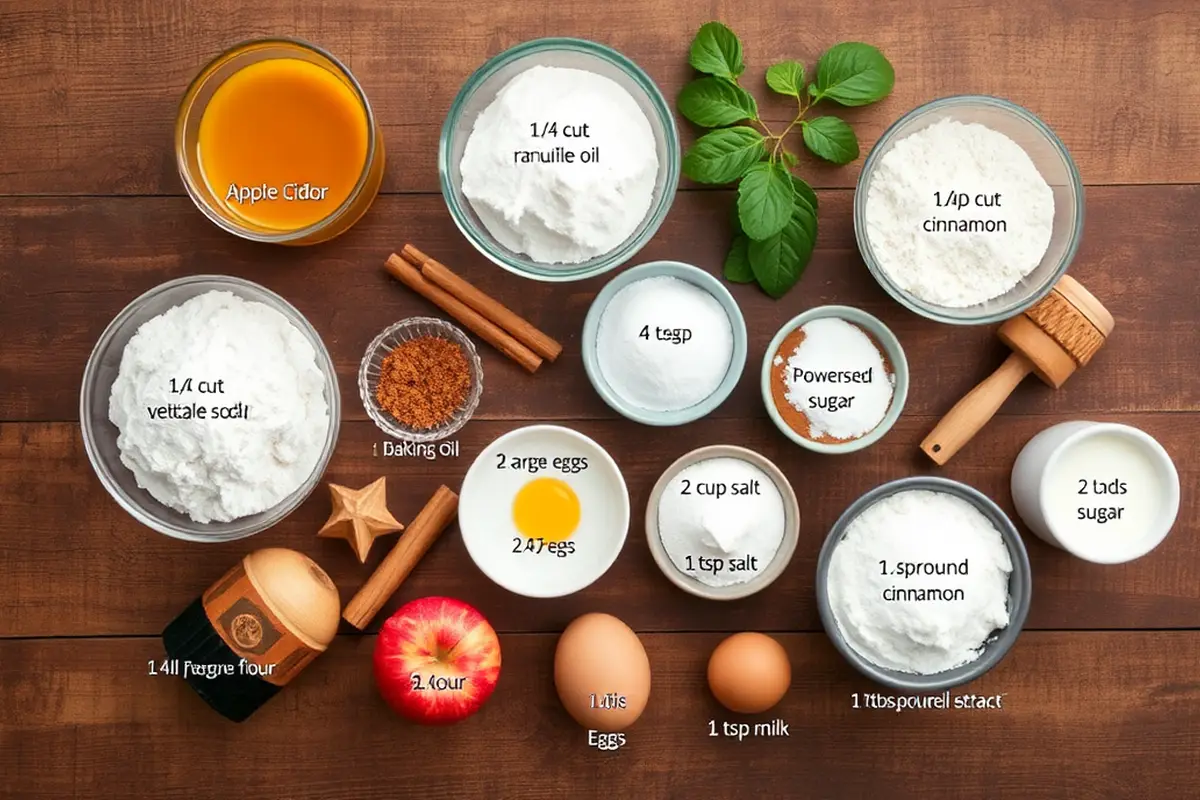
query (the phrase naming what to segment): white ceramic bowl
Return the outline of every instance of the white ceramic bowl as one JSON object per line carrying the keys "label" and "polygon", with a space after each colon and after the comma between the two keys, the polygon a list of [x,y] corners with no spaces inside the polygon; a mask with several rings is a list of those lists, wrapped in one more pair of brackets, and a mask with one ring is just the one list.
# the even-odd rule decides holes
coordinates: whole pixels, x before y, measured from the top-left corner
{"label": "white ceramic bowl", "polygon": [[[465,476],[460,494],[459,523],[466,549],[481,571],[500,586],[523,596],[542,598],[567,596],[592,584],[612,566],[624,545],[630,521],[630,505],[626,485],[617,464],[597,442],[569,428],[551,425],[536,425],[516,429],[496,439],[480,453]],[[560,479],[571,487],[580,504],[580,523],[563,545],[551,546],[517,529],[512,508],[517,492],[529,482],[544,477]],[[523,460],[545,458],[545,463],[534,468]],[[579,459],[587,460],[583,469]]]}
{"label": "white ceramic bowl", "polygon": [[[1179,476],[1170,456],[1154,438],[1134,427],[1116,423],[1073,421],[1052,426],[1034,436],[1023,448],[1014,465],[1011,478],[1011,489],[1017,512],[1033,532],[1045,541],[1087,561],[1102,564],[1124,563],[1147,555],[1165,539],[1175,522],[1180,504]],[[1051,507],[1056,503],[1066,503],[1069,511],[1079,506],[1128,508],[1153,487],[1127,486],[1128,491],[1137,494],[1095,495],[1093,491],[1080,496],[1075,481],[1093,479],[1129,481],[1136,473],[1127,462],[1104,466],[1098,463],[1085,474],[1054,475],[1071,448],[1099,436],[1114,437],[1133,447],[1150,462],[1163,496],[1150,502],[1157,514],[1150,525],[1115,528],[1116,522],[1069,525],[1063,523],[1063,516]],[[1129,535],[1105,536],[1106,532]]]}
{"label": "white ceramic bowl", "polygon": [[[756,452],[742,447],[729,445],[711,445],[694,450],[681,457],[665,470],[653,488],[647,507],[645,519],[647,541],[652,555],[659,568],[670,581],[683,590],[696,596],[717,600],[735,600],[753,595],[770,585],[784,572],[791,560],[798,542],[800,519],[799,503],[791,484],[783,473],[773,462]],[[664,492],[677,475],[685,469],[698,463],[715,458],[732,458],[741,460],[759,469],[770,478],[783,500],[784,512],[784,527],[783,538],[773,559],[753,577],[745,582],[724,586],[711,586],[678,568],[673,561],[662,541],[659,529],[659,507]]]}

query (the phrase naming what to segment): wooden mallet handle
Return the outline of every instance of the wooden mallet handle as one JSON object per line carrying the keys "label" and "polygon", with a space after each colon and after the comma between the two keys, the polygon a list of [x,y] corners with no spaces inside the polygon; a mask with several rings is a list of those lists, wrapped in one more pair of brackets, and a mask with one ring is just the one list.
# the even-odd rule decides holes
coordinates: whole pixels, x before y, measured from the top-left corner
{"label": "wooden mallet handle", "polygon": [[969,392],[942,418],[934,429],[919,446],[936,464],[945,465],[990,420],[1020,382],[1033,371],[1033,364],[1023,355],[1013,352],[995,372]]}

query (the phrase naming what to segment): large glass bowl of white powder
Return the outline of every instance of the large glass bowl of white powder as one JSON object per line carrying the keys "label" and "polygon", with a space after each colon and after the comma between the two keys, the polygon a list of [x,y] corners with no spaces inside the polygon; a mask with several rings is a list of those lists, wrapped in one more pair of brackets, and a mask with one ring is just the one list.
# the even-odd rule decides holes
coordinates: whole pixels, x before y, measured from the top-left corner
{"label": "large glass bowl of white powder", "polygon": [[1045,297],[1071,264],[1081,237],[1084,216],[1083,189],[1077,168],[1063,143],[1047,125],[1029,111],[999,97],[962,95],[940,99],[916,108],[891,125],[871,151],[859,176],[854,207],[855,234],[864,261],[879,284],[903,306],[934,321],[962,325],[989,324],[1015,316]]}
{"label": "large glass bowl of white powder", "polygon": [[489,60],[468,79],[453,102],[440,136],[439,169],[443,197],[459,230],[484,256],[508,271],[541,281],[579,281],[612,270],[632,258],[656,233],[674,200],[680,175],[681,147],[671,108],[651,78],[624,55],[601,44],[573,38],[545,38],[518,45]]}
{"label": "large glass bowl of white powder", "polygon": [[[299,311],[278,295],[257,284],[236,277],[209,275],[172,280],[148,291],[123,309],[102,333],[85,368],[81,392],[80,414],[84,447],[100,481],[121,507],[146,526],[177,539],[202,542],[233,541],[274,526],[303,502],[321,479],[337,441],[342,404],[332,359],[316,331]],[[206,423],[184,418],[203,406]],[[130,346],[144,327],[153,327],[134,347]],[[126,423],[124,432],[112,419],[114,412]]]}

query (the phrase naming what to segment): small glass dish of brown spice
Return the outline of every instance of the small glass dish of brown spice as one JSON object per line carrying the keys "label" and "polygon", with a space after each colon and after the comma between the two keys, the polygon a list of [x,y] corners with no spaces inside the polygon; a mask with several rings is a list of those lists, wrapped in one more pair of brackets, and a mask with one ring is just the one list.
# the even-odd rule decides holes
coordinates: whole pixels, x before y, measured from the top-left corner
{"label": "small glass dish of brown spice", "polygon": [[448,437],[463,427],[477,408],[482,392],[482,365],[474,345],[462,331],[450,323],[431,317],[414,317],[400,321],[381,332],[369,345],[359,370],[359,392],[367,413],[382,431],[399,440],[419,443],[436,441]]}

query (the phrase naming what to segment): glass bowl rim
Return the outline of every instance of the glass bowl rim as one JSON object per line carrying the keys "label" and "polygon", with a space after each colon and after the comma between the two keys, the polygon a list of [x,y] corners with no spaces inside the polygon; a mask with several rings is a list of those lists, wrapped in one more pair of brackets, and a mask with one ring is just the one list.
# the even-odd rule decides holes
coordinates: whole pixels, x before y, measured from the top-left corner
{"label": "glass bowl rim", "polygon": [[[348,67],[328,50],[298,37],[272,36],[242,40],[227,48],[204,64],[190,82],[179,103],[174,130],[174,140],[177,170],[186,192],[197,208],[211,221],[225,231],[251,241],[270,243],[291,243],[319,233],[352,208],[370,180],[373,163],[382,153],[382,142],[378,133],[378,121],[363,87]],[[245,52],[272,45],[292,46],[314,53],[330,62],[348,83],[365,112],[367,127],[367,151],[362,170],[354,186],[344,201],[335,209],[321,219],[303,228],[277,233],[262,233],[236,224],[218,212],[202,199],[195,187],[196,178],[187,167],[183,156],[186,122],[194,112],[195,96],[201,85],[201,79],[210,75],[220,64],[232,60]]]}
{"label": "glass bowl rim", "polygon": [[[441,318],[426,316],[415,316],[402,319],[386,327],[368,345],[359,366],[357,382],[360,399],[368,416],[383,433],[399,441],[418,443],[434,442],[447,438],[463,428],[472,419],[482,397],[484,372],[482,362],[474,343],[466,333],[457,326]],[[374,353],[382,346],[384,341],[404,329],[424,325],[446,331],[448,336],[463,349],[472,380],[472,386],[462,408],[454,413],[460,418],[443,426],[423,431],[407,431],[398,427],[389,414],[379,407],[373,395],[368,390],[368,366]]]}
{"label": "glass bowl rim", "polygon": [[[961,94],[938,98],[913,108],[889,125],[868,154],[856,183],[853,213],[855,236],[861,257],[878,284],[895,300],[914,313],[937,322],[955,325],[987,325],[1014,317],[1041,301],[1047,295],[1073,262],[1081,241],[1085,215],[1084,188],[1078,168],[1065,145],[1055,132],[1033,112],[1004,98],[990,95]],[[1061,159],[1067,170],[1075,214],[1069,241],[1056,267],[1043,283],[1022,300],[1005,308],[971,317],[944,314],[942,308],[922,301],[896,286],[878,264],[866,233],[865,208],[868,185],[885,145],[893,140],[905,124],[936,111],[971,106],[995,109],[1021,119],[1039,132]]]}
{"label": "glass bowl rim", "polygon": [[[447,113],[439,139],[438,162],[439,181],[443,198],[456,227],[478,252],[503,269],[523,277],[544,282],[570,282],[587,279],[611,271],[632,259],[657,232],[674,202],[681,174],[682,146],[674,115],[660,88],[641,67],[616,49],[591,40],[571,37],[543,37],[520,43],[488,59],[470,75],[460,88]],[[495,242],[493,236],[470,221],[470,215],[456,197],[451,175],[452,171],[450,143],[465,106],[482,84],[510,63],[521,57],[555,50],[587,54],[609,62],[623,71],[640,87],[654,108],[666,135],[666,164],[659,164],[659,174],[666,174],[663,194],[643,219],[652,221],[641,234],[632,236],[611,252],[577,265],[545,267],[517,260]]]}
{"label": "glass bowl rim", "polygon": [[[309,497],[328,468],[340,433],[341,413],[341,396],[335,365],[323,340],[315,328],[301,312],[279,294],[259,284],[240,277],[216,274],[202,274],[168,280],[153,287],[134,298],[108,323],[94,345],[85,366],[80,391],[80,428],[85,450],[94,473],[114,501],[137,521],[158,533],[183,541],[215,543],[244,539],[273,527],[289,515]],[[314,347],[317,365],[324,377],[329,420],[322,452],[310,476],[290,494],[273,507],[250,517],[263,517],[253,523],[237,524],[240,520],[231,520],[232,529],[218,534],[203,534],[169,523],[165,524],[146,513],[132,497],[126,498],[112,475],[102,468],[90,408],[97,391],[96,378],[100,354],[109,348],[118,331],[147,301],[175,289],[206,282],[235,286],[263,296],[279,306],[273,308],[298,327]],[[153,503],[168,508],[145,490],[138,487]],[[205,523],[190,522],[196,527]],[[209,291],[228,291],[228,289],[213,289]],[[264,302],[260,298],[249,302]]]}

